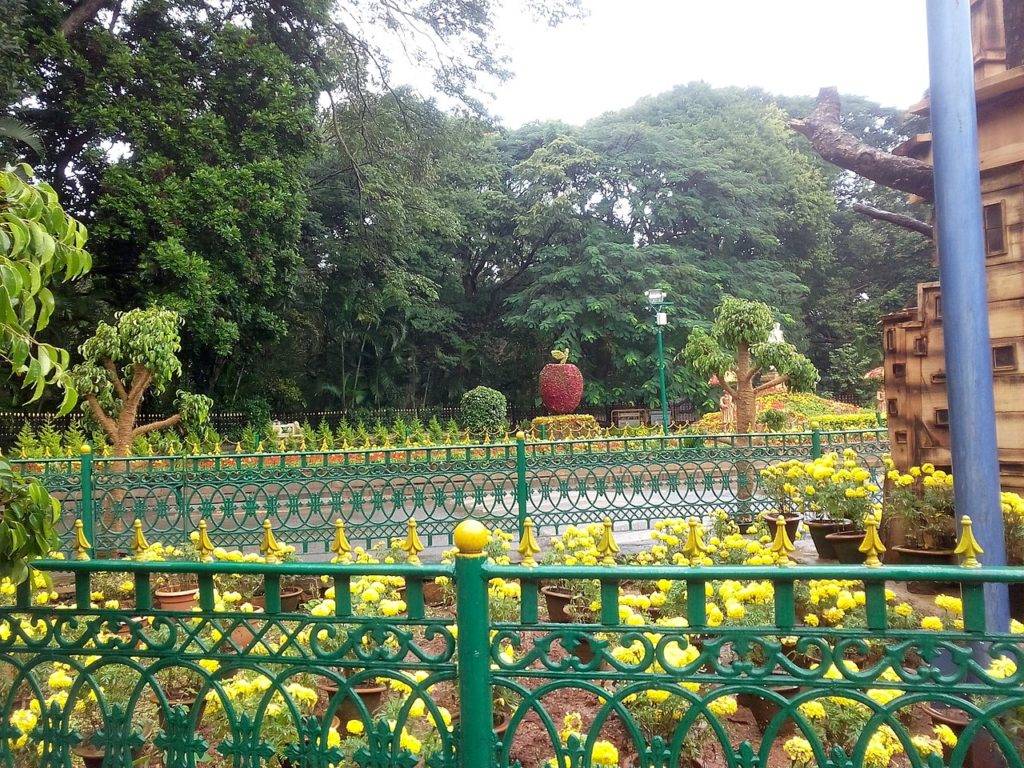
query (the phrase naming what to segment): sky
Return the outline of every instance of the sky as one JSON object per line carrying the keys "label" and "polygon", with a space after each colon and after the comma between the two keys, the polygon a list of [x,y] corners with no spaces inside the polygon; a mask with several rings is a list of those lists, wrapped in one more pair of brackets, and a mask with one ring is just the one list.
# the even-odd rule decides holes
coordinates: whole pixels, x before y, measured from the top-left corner
{"label": "sky", "polygon": [[770,92],[788,95],[812,95],[822,86],[837,85],[842,93],[861,95],[888,106],[907,107],[920,99],[927,85],[927,49],[924,0],[585,0],[588,16],[552,29],[532,21],[515,0],[507,0],[496,24],[504,51],[510,58],[514,79],[498,86],[489,110],[513,129],[531,120],[560,119],[576,125],[607,111],[628,107],[643,96],[661,93],[678,84],[701,80],[716,86],[758,86]]}

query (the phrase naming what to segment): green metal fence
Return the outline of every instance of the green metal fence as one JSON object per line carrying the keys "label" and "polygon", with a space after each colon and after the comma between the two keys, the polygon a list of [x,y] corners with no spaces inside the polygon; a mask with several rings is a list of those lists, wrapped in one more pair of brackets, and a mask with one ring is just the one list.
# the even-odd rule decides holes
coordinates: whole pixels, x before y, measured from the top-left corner
{"label": "green metal fence", "polygon": [[[455,536],[461,553],[453,566],[319,564],[149,563],[130,561],[43,562],[39,572],[71,574],[71,608],[41,603],[29,581],[0,610],[0,766],[67,768],[72,765],[258,768],[324,768],[328,766],[462,768],[565,766],[591,768],[721,765],[742,768],[789,765],[779,746],[802,737],[808,766],[856,768],[886,765],[961,767],[972,749],[973,766],[1023,766],[1024,648],[1021,637],[985,628],[984,584],[1024,584],[1024,569],[974,569],[954,567],[541,567],[494,565],[482,555],[483,535],[470,524]],[[940,582],[962,599],[962,625],[939,632],[898,623],[886,589],[909,582]],[[805,587],[834,579],[864,595],[864,622],[828,628],[812,627],[800,618],[809,601]],[[716,624],[706,611],[705,592],[730,583],[771,585],[761,621]],[[926,708],[967,715],[945,753],[921,757],[916,743]],[[642,621],[623,621],[627,596],[644,594],[655,580],[684,592],[680,618],[641,612]],[[541,585],[555,583],[591,600],[578,624],[554,623],[541,601]],[[155,587],[169,576],[194,580],[200,601],[196,610],[154,609]],[[283,593],[298,581],[334,586],[329,612],[284,606]],[[258,614],[224,603],[225,579],[253,579],[264,602]],[[826,707],[859,715],[861,728],[839,744],[818,712]],[[93,604],[99,585],[129,581],[134,605]],[[404,600],[394,607],[367,598],[376,581],[403,578]],[[490,590],[515,584],[515,615],[494,615]],[[751,711],[768,704],[761,732],[733,717],[737,696]],[[438,606],[427,592],[437,576],[451,581],[455,600]]]}
{"label": "green metal fence", "polygon": [[260,542],[263,519],[270,519],[278,535],[304,552],[323,552],[337,518],[344,521],[351,539],[368,544],[403,535],[409,519],[415,519],[427,544],[449,544],[456,524],[469,517],[507,531],[516,531],[527,516],[543,531],[552,532],[570,524],[602,521],[606,516],[631,528],[647,528],[656,520],[723,509],[735,514],[756,514],[772,507],[760,487],[759,470],[775,461],[793,458],[809,459],[831,450],[856,449],[871,468],[882,471],[881,457],[888,452],[888,433],[882,429],[791,433],[696,435],[527,442],[524,438],[500,444],[330,452],[172,457],[107,458],[85,454],[81,460],[19,460],[25,471],[39,473],[64,506],[63,534],[70,539],[75,518],[85,521],[87,538],[101,551],[129,550],[132,520],[139,519],[149,539],[180,545],[204,518],[225,546],[254,546]]}

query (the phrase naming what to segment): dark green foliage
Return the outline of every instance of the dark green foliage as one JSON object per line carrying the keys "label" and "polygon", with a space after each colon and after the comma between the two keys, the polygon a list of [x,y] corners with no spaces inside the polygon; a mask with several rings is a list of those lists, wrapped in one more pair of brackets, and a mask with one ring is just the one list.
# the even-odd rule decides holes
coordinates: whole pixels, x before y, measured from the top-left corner
{"label": "dark green foliage", "polygon": [[[725,295],[769,303],[795,347],[810,356],[830,391],[849,391],[852,362],[878,361],[877,315],[912,300],[914,281],[933,277],[928,244],[917,236],[859,218],[848,209],[855,200],[905,211],[903,200],[826,166],[785,125],[786,113],[806,113],[808,101],[697,84],[679,87],[578,127],[548,121],[506,131],[472,111],[455,114],[381,79],[379,37],[395,35],[421,54],[443,90],[477,109],[478,77],[505,74],[492,46],[494,4],[470,0],[439,13],[434,3],[348,4],[342,23],[329,0],[233,3],[153,0],[124,4],[113,26],[107,8],[69,36],[57,31],[69,2],[15,3],[0,50],[0,94],[8,111],[43,140],[45,157],[33,159],[72,212],[88,218],[97,264],[87,283],[58,293],[59,339],[71,348],[117,311],[156,302],[181,314],[183,385],[215,396],[220,408],[242,411],[264,441],[270,412],[456,404],[470,382],[488,381],[520,406],[536,403],[536,377],[551,347],[569,348],[586,379],[585,404],[656,403],[654,320],[642,297],[646,287],[664,286],[675,304],[664,342],[672,359]],[[848,98],[844,120],[870,142],[889,147],[907,135],[897,112]],[[668,366],[670,399],[706,400],[707,381],[682,365]],[[400,444],[459,431],[410,423],[402,434],[372,430]],[[554,22],[576,13],[578,2],[528,3],[533,13]],[[408,28],[408,10],[440,40],[459,44],[436,53]],[[332,434],[335,444],[370,444],[371,426],[354,424]],[[0,139],[0,153],[29,152]],[[170,410],[171,389],[151,408]]]}
{"label": "dark green foliage", "polygon": [[478,386],[463,394],[460,403],[460,414],[463,426],[474,436],[488,435],[492,437],[506,429],[507,425],[507,400],[501,392],[484,386]]}

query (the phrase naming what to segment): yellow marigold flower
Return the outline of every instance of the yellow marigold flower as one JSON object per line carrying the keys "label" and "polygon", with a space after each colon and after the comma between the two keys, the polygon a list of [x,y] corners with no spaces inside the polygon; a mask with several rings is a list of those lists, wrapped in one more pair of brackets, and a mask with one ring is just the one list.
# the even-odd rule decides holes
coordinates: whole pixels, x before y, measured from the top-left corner
{"label": "yellow marigold flower", "polygon": [[920,625],[922,629],[925,629],[933,631],[941,631],[944,629],[944,625],[941,619],[937,616],[926,616],[921,619]]}
{"label": "yellow marigold flower", "polygon": [[669,698],[669,692],[664,690],[648,690],[646,692],[646,696],[652,703],[662,703]]}
{"label": "yellow marigold flower", "polygon": [[619,758],[618,751],[614,745],[610,742],[605,740],[599,740],[595,742],[591,752],[591,764],[597,768],[613,768],[618,765]]}
{"label": "yellow marigold flower", "polygon": [[737,702],[734,696],[723,696],[712,701],[708,704],[708,708],[711,713],[718,717],[727,717],[733,715],[737,710]]}
{"label": "yellow marigold flower", "polygon": [[346,728],[347,733],[354,736],[359,736],[364,733],[365,727],[362,721],[357,719],[352,719],[347,721]]}
{"label": "yellow marigold flower", "polygon": [[808,626],[815,627],[819,626],[819,617],[815,614],[808,614],[803,617],[803,622]]}
{"label": "yellow marigold flower", "polygon": [[913,735],[911,739],[912,744],[917,752],[921,757],[926,759],[932,755],[943,756],[943,745],[937,738],[933,738],[925,735]]}
{"label": "yellow marigold flower", "polygon": [[933,727],[933,733],[942,745],[951,748],[955,747],[958,741],[956,733],[946,724],[938,724]]}
{"label": "yellow marigold flower", "polygon": [[799,710],[806,718],[813,720],[824,720],[826,717],[826,712],[824,706],[820,701],[812,700],[799,705]]}
{"label": "yellow marigold flower", "polygon": [[1011,677],[1017,672],[1017,665],[1010,659],[1006,657],[999,657],[992,660],[989,667],[988,672],[990,676],[996,679],[1003,679]]}
{"label": "yellow marigold flower", "polygon": [[914,613],[913,608],[910,604],[905,602],[902,602],[897,604],[894,608],[895,613],[902,617],[909,617]]}
{"label": "yellow marigold flower", "polygon": [[792,737],[783,744],[783,750],[793,763],[798,764],[810,764],[814,758],[814,754],[810,744],[804,737]]}

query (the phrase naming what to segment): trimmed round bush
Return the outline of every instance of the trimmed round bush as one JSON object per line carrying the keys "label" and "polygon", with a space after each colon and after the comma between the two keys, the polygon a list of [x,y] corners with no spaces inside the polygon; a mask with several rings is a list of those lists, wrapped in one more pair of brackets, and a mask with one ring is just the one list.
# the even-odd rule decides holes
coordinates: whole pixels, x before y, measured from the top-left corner
{"label": "trimmed round bush", "polygon": [[460,412],[463,426],[475,435],[489,434],[494,435],[504,432],[507,426],[507,401],[505,396],[499,391],[483,386],[478,386],[463,395],[460,404]]}

